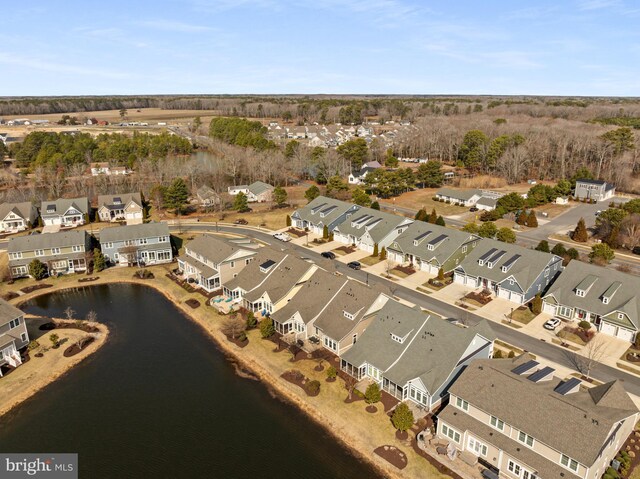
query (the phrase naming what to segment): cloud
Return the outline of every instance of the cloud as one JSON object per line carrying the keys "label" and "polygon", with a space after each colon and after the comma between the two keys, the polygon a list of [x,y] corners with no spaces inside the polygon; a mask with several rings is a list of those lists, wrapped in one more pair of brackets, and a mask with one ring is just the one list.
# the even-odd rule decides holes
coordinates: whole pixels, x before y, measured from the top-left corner
{"label": "cloud", "polygon": [[5,52],[0,52],[0,64],[13,65],[43,71],[65,74],[88,76],[117,79],[121,79],[130,78],[129,74],[122,72],[82,66],[71,65],[55,62],[48,61],[31,57],[27,58],[23,56]]}
{"label": "cloud", "polygon": [[618,0],[585,0],[578,2],[578,8],[581,10],[598,10],[621,6],[621,2]]}
{"label": "cloud", "polygon": [[212,28],[207,26],[162,19],[157,19],[155,20],[150,20],[135,22],[135,24],[143,27],[160,30],[167,31],[187,33],[196,33],[214,30]]}

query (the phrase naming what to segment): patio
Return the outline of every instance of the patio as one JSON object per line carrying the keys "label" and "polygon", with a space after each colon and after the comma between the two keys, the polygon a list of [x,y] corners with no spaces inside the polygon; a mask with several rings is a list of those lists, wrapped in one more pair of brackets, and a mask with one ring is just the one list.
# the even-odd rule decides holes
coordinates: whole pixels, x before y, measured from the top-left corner
{"label": "patio", "polygon": [[234,298],[228,298],[223,295],[219,295],[210,299],[209,305],[213,307],[220,313],[225,315],[229,314],[233,310],[237,310],[241,302],[240,298],[232,299]]}
{"label": "patio", "polygon": [[464,479],[478,479],[482,478],[482,471],[486,469],[485,467],[476,462],[478,458],[467,452],[460,453],[454,445],[445,439],[435,436],[433,428],[436,426],[431,426],[418,433],[415,440],[418,452],[430,457],[429,462],[433,463],[434,461],[452,470],[460,477]]}

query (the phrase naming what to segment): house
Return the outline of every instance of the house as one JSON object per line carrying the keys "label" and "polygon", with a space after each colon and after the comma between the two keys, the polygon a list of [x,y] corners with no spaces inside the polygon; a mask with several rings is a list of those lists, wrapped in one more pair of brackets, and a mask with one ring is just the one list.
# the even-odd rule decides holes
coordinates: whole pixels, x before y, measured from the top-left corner
{"label": "house", "polygon": [[336,226],[344,222],[348,214],[352,214],[358,211],[361,207],[353,204],[327,197],[319,196],[313,200],[308,204],[292,213],[291,217],[293,226],[302,229],[309,229],[313,234],[322,235],[326,226],[329,234],[336,228]]}
{"label": "house", "polygon": [[223,285],[223,292],[225,296],[253,312],[259,313],[264,317],[272,314],[287,303],[313,274],[318,267],[290,254],[265,247],[259,250],[254,259],[234,278]]}
{"label": "house", "polygon": [[256,181],[250,185],[241,185],[228,187],[228,194],[234,196],[241,192],[245,194],[247,197],[248,202],[264,202],[271,201],[272,194],[274,187],[266,183],[260,181]]}
{"label": "house", "polygon": [[220,195],[216,193],[213,189],[206,185],[202,185],[196,192],[196,196],[200,205],[206,208],[216,206],[221,204],[221,200]]}
{"label": "house", "polygon": [[601,180],[596,180],[580,179],[576,181],[574,197],[579,200],[587,200],[604,201],[612,198],[615,194],[615,187],[614,185]]}
{"label": "house", "polygon": [[453,180],[455,176],[455,172],[453,171],[445,171],[444,174],[444,180],[445,182],[449,182]]}
{"label": "house", "polygon": [[577,261],[571,261],[549,289],[544,297],[543,312],[565,319],[591,322],[603,333],[633,342],[640,327],[640,300],[637,295],[640,290],[640,277],[611,269]]}
{"label": "house", "polygon": [[228,194],[234,196],[242,192],[243,194],[247,195],[249,191],[248,190],[248,185],[237,185],[235,186],[229,186],[228,189]]}
{"label": "house", "polygon": [[46,201],[41,203],[40,214],[45,226],[76,227],[85,224],[88,220],[88,216],[90,211],[89,202],[87,197],[67,199],[60,199],[53,201]]}
{"label": "house", "polygon": [[92,176],[98,176],[102,175],[111,176],[124,176],[132,173],[132,170],[124,166],[112,166],[108,163],[104,162],[98,163],[91,163],[90,168]]}
{"label": "house", "polygon": [[371,172],[381,168],[381,164],[376,161],[370,161],[372,162],[365,163],[358,172],[353,172],[349,175],[348,180],[348,184],[354,184],[358,185],[363,184],[366,176]]}
{"label": "house", "polygon": [[482,239],[476,235],[420,221],[415,221],[406,228],[387,248],[389,260],[400,264],[407,263],[414,264],[419,270],[426,271],[432,274],[437,274],[441,268],[446,272],[452,271],[478,244]]}
{"label": "house", "polygon": [[498,198],[487,196],[481,196],[477,201],[475,205],[479,210],[488,211],[493,211],[496,207]]}
{"label": "house", "polygon": [[30,202],[25,202],[21,203],[4,203],[0,205],[0,233],[13,233],[26,230],[34,226],[38,216],[36,207]]}
{"label": "house", "polygon": [[100,246],[106,260],[119,266],[163,264],[171,262],[173,258],[169,229],[167,223],[150,222],[150,223],[130,225],[105,228],[100,231]]}
{"label": "house", "polygon": [[377,244],[378,248],[387,247],[402,233],[403,233],[414,220],[405,217],[383,212],[370,208],[363,207],[355,212],[346,214],[345,221],[335,227],[333,231],[335,240],[344,244],[354,245],[359,249],[373,253]]}
{"label": "house", "polygon": [[2,142],[6,147],[8,140],[8,133],[0,133],[0,142]]}
{"label": "house", "polygon": [[377,286],[371,287],[354,280],[349,280],[344,285],[312,322],[307,325],[308,333],[318,338],[324,347],[335,354],[341,355],[357,342],[359,338],[373,320],[376,313],[391,299],[391,295],[387,290]]}
{"label": "house", "polygon": [[183,273],[183,277],[208,292],[215,291],[228,281],[237,276],[253,259],[256,255],[256,251],[210,235],[205,234],[196,238],[185,245],[185,254],[178,260],[179,268]]}
{"label": "house", "polygon": [[144,211],[144,207],[140,192],[134,193],[127,193],[111,195],[100,195],[98,198],[98,207],[97,212],[100,221],[107,222],[117,222],[126,221],[126,225],[134,225],[143,223]]}
{"label": "house", "polygon": [[473,288],[482,288],[490,291],[500,298],[506,299],[517,304],[525,304],[534,298],[536,294],[544,294],[547,288],[562,270],[562,260],[559,256],[489,239],[483,239],[473,251],[454,269],[454,282],[467,285]]}
{"label": "house", "polygon": [[559,205],[566,205],[570,202],[569,201],[568,197],[564,196],[560,196],[556,198],[555,203]]}
{"label": "house", "polygon": [[476,202],[482,197],[482,191],[478,189],[463,189],[465,190],[443,187],[436,192],[436,199],[462,206],[470,207],[476,204]]}
{"label": "house", "polygon": [[22,364],[20,351],[28,346],[29,342],[29,338],[26,325],[24,318],[24,312],[8,303],[4,300],[0,298],[0,377],[3,377],[3,369],[11,368],[15,368]]}
{"label": "house", "polygon": [[395,301],[388,301],[382,309],[377,312],[374,319],[355,344],[340,357],[341,369],[359,381],[367,378],[379,384],[380,388],[400,400],[409,400],[425,407],[430,411],[441,404],[446,397],[450,386],[464,368],[475,359],[492,358],[495,335],[485,320],[470,328],[457,326],[436,316],[424,312],[419,308],[412,308]]}
{"label": "house", "polygon": [[29,264],[35,259],[40,260],[47,268],[49,275],[62,274],[85,271],[87,267],[87,255],[91,253],[91,238],[85,231],[65,231],[48,234],[35,234],[11,238],[8,245],[9,269],[12,278],[29,277]]}
{"label": "house", "polygon": [[638,421],[638,410],[619,380],[586,389],[578,378],[557,378],[553,368],[543,366],[526,353],[514,359],[483,359],[472,362],[449,389],[449,404],[437,415],[437,435],[463,454],[474,457],[493,470],[496,477],[515,479],[599,479],[605,471]]}

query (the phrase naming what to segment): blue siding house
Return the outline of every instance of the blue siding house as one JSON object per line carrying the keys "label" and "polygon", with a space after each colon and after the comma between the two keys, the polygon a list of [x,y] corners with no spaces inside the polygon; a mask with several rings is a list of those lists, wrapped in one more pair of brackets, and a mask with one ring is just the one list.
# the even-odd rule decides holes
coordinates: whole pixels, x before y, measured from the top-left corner
{"label": "blue siding house", "polygon": [[102,229],[100,233],[100,245],[105,258],[109,263],[122,266],[141,266],[168,263],[172,261],[173,257],[168,224],[152,222],[144,224],[114,227]]}

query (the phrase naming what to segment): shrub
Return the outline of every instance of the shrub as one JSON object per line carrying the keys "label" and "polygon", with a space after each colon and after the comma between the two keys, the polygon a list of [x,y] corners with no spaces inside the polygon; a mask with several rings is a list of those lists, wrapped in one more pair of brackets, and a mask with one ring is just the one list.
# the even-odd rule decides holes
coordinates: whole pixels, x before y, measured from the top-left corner
{"label": "shrub", "polygon": [[413,414],[407,404],[402,401],[395,409],[391,419],[392,423],[396,429],[402,432],[406,431],[412,427],[414,422],[414,418]]}
{"label": "shrub", "polygon": [[288,227],[292,226],[292,221],[290,215],[287,215],[286,218],[286,226]]}
{"label": "shrub", "polygon": [[440,268],[438,272],[437,278],[439,281],[443,281],[445,280],[445,276],[443,268]]}
{"label": "shrub", "polygon": [[493,358],[498,359],[502,359],[503,357],[503,353],[501,350],[497,349],[496,349],[493,354]]}
{"label": "shrub", "polygon": [[584,320],[579,322],[578,326],[585,331],[588,331],[590,328],[591,330],[591,323],[588,321]]}
{"label": "shrub", "polygon": [[240,342],[244,342],[247,338],[246,332],[244,331],[242,331],[238,334],[237,339]]}
{"label": "shrub", "polygon": [[320,382],[316,380],[313,380],[306,383],[306,389],[309,394],[314,395],[318,394],[320,391]]}
{"label": "shrub", "polygon": [[247,329],[251,329],[255,328],[257,324],[257,320],[254,314],[251,310],[247,315],[246,324]]}
{"label": "shrub", "polygon": [[586,242],[588,239],[588,235],[585,222],[581,217],[573,233],[572,239],[577,242]]}
{"label": "shrub", "polygon": [[509,358],[513,358],[515,357],[515,353],[512,349],[510,352],[509,350],[508,357]]}
{"label": "shrub", "polygon": [[[28,350],[31,351],[39,347],[40,345],[38,341],[36,340],[31,340],[28,346]],[[640,335],[639,336],[640,338]]]}
{"label": "shrub", "polygon": [[532,301],[531,309],[533,313],[537,315],[541,313],[542,311],[543,301],[540,295],[541,294],[536,294],[533,300]]}
{"label": "shrub", "polygon": [[[330,379],[335,379],[337,376],[337,371],[335,367],[330,365],[326,372],[327,378]],[[640,338],[640,335],[637,336]]]}
{"label": "shrub", "polygon": [[367,388],[365,392],[365,402],[368,404],[373,404],[379,402],[381,399],[381,392],[379,387],[377,383],[371,383]]}
{"label": "shrub", "polygon": [[272,336],[275,332],[275,327],[274,329],[273,321],[271,318],[267,317],[260,322],[260,326],[259,327],[262,338],[268,338]]}
{"label": "shrub", "polygon": [[54,348],[57,348],[59,345],[59,337],[57,334],[53,333],[49,336],[49,339],[51,342]]}
{"label": "shrub", "polygon": [[28,265],[28,269],[29,275],[33,277],[34,279],[39,280],[43,279],[47,274],[47,269],[46,265],[37,259],[33,259]]}

